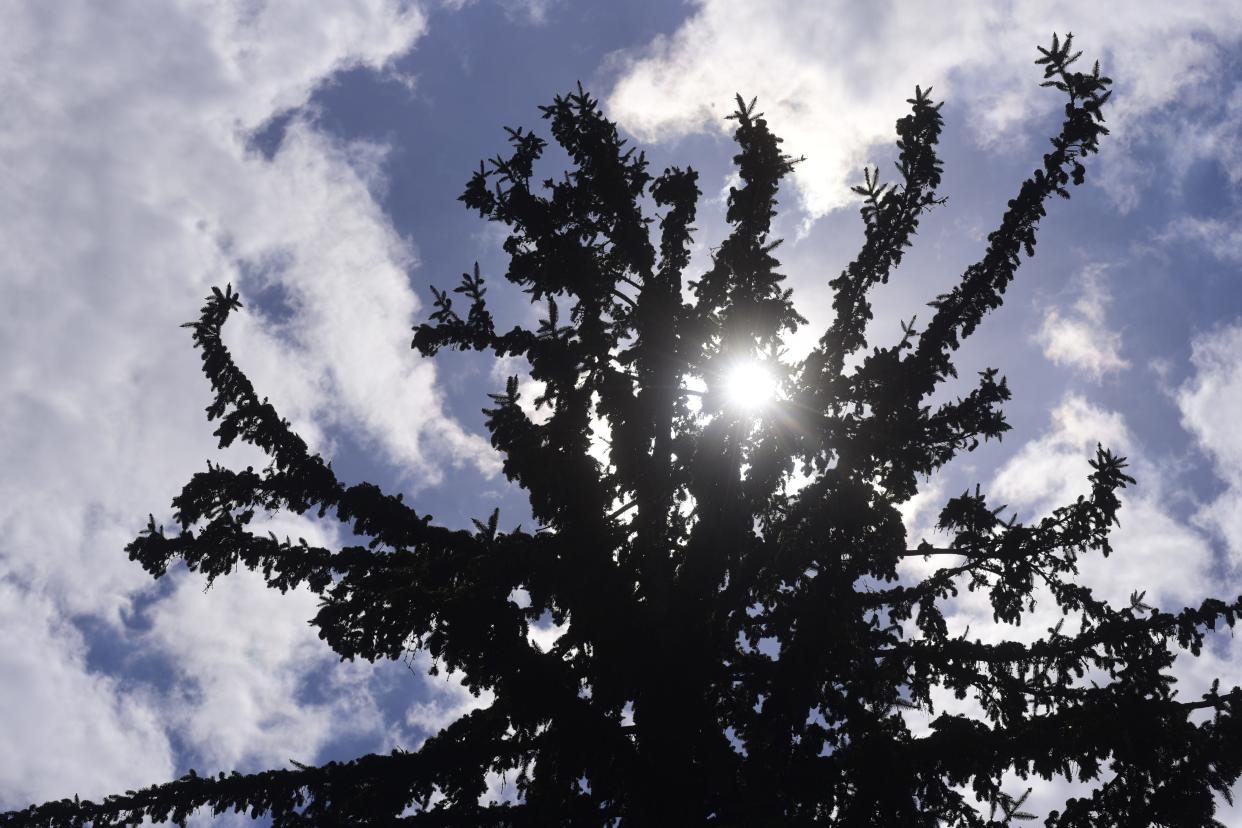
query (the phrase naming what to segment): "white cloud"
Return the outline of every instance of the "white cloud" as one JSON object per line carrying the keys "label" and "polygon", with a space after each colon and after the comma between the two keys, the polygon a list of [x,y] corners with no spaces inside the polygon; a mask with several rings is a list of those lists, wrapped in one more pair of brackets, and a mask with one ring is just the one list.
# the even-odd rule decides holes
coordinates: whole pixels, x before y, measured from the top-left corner
{"label": "white cloud", "polygon": [[[1089,492],[1090,461],[1098,443],[1130,459],[1129,473],[1139,482],[1121,493],[1120,525],[1110,535],[1114,550],[1108,558],[1092,552],[1080,558],[1078,581],[1115,606],[1125,606],[1132,592],[1146,592],[1147,602],[1172,612],[1220,590],[1211,545],[1203,534],[1179,519],[1172,508],[1172,493],[1166,486],[1165,468],[1146,456],[1120,414],[1100,408],[1079,395],[1068,395],[1052,409],[1049,429],[1025,444],[997,469],[985,493],[992,508],[1004,506],[1003,518],[1015,513],[1019,520],[1029,524]],[[1020,628],[996,624],[986,591],[965,592],[946,605],[946,616],[951,632],[958,635],[969,626],[972,636],[991,641],[1003,639],[1029,641],[1042,637],[1062,616],[1046,589],[1036,588],[1036,611],[1025,617]],[[913,576],[924,575],[945,564],[943,560],[904,559],[903,568]],[[928,527],[927,504],[919,504],[912,517],[916,525]]]}
{"label": "white cloud", "polygon": [[[278,281],[288,293],[295,316],[279,329],[287,342],[277,343],[272,325],[255,320],[245,329],[247,349],[280,355],[268,364],[273,373],[252,378],[267,394],[291,385],[284,401],[293,414],[315,421],[358,426],[396,463],[409,467],[415,482],[438,481],[440,460],[471,461],[489,473],[498,470],[498,461],[484,440],[466,433],[443,414],[433,363],[420,360],[409,348],[409,325],[418,318],[419,304],[405,272],[414,262],[413,253],[389,226],[353,162],[352,148],[335,145],[303,123],[291,127],[279,152],[270,164],[255,162],[256,185],[263,198],[252,200],[230,190],[220,194],[237,226],[229,235],[229,252],[236,261],[260,261],[274,249],[284,252],[280,268],[267,270],[265,279]],[[364,150],[365,164],[375,164],[372,147]],[[268,392],[264,380],[276,387]]]}
{"label": "white cloud", "polygon": [[406,277],[415,253],[390,225],[373,196],[382,186],[383,148],[337,142],[296,117],[271,161],[248,149],[246,136],[274,116],[305,104],[316,87],[341,69],[362,66],[383,70],[426,31],[419,7],[399,0],[333,0],[313,9],[294,2],[131,2],[0,3],[0,91],[6,110],[0,129],[0,169],[7,195],[0,203],[0,350],[6,357],[0,376],[0,573],[8,578],[0,607],[22,614],[28,639],[1,650],[0,690],[7,709],[31,712],[4,722],[7,762],[0,764],[0,804],[81,791],[93,794],[166,778],[173,768],[164,728],[182,728],[192,752],[219,760],[310,755],[323,740],[328,715],[345,717],[341,726],[366,728],[365,701],[344,685],[345,701],[329,710],[297,703],[298,677],[327,653],[303,622],[311,610],[306,597],[269,595],[244,576],[200,597],[193,579],[183,580],[150,611],[157,622],[145,642],[168,653],[184,690],[196,683],[204,702],[178,714],[88,670],[79,634],[53,618],[92,614],[113,624],[111,635],[128,635],[119,621],[149,578],[121,552],[150,510],[158,514],[215,447],[202,412],[210,394],[182,323],[194,317],[210,285],[232,281],[248,297],[265,286],[283,291],[292,315],[278,324],[251,309],[231,322],[225,334],[257,386],[320,447],[327,426],[358,423],[361,437],[405,469],[414,485],[435,481],[444,462],[497,466],[489,447],[445,416],[433,369],[407,347],[418,304]]}
{"label": "white cloud", "polygon": [[[1095,553],[1079,559],[1079,582],[1116,606],[1125,606],[1132,591],[1146,592],[1145,601],[1167,611],[1177,611],[1188,604],[1195,605],[1210,594],[1234,594],[1218,575],[1208,538],[1172,513],[1164,468],[1148,457],[1119,413],[1107,410],[1071,394],[1054,407],[1047,431],[1026,443],[997,470],[987,495],[992,506],[1006,505],[1028,523],[1088,492],[1089,461],[1099,443],[1131,458],[1129,471],[1139,483],[1123,492],[1119,526],[1110,535],[1115,551],[1107,560]],[[1045,588],[1036,588],[1036,611],[1025,615],[1020,628],[995,624],[986,591],[962,592],[945,606],[950,633],[960,634],[969,627],[971,637],[986,641],[1013,640],[1026,642],[1043,637],[1063,617]],[[1227,687],[1242,679],[1233,655],[1233,642],[1222,637],[1223,653],[1206,651],[1201,658],[1180,657],[1173,667],[1184,699],[1196,698],[1218,675]],[[1014,795],[1033,787],[1027,810],[1042,816],[1053,808],[1060,808],[1068,797],[1085,795],[1094,785],[1062,780],[1010,779],[1006,790]],[[961,701],[943,689],[933,693],[938,712],[980,716],[980,709],[973,696]],[[906,714],[912,728],[927,730],[932,717],[925,711]],[[933,559],[930,564],[915,558],[904,562],[913,575],[942,563]],[[1072,634],[1077,618],[1067,617],[1065,633]]]}
{"label": "white cloud", "polygon": [[[1166,177],[1170,179],[1175,193],[1181,197],[1194,199],[1198,194],[1186,188],[1200,186],[1204,182],[1186,181],[1187,174],[1193,166],[1207,160],[1214,161],[1213,171],[1234,186],[1242,180],[1242,85],[1226,90],[1217,84],[1198,90],[1190,97],[1195,106],[1183,113],[1147,124],[1148,129],[1159,134],[1160,140],[1171,149],[1162,160]],[[1177,235],[1179,222],[1175,222],[1169,234]],[[1232,258],[1238,258],[1238,247],[1235,243]]]}
{"label": "white cloud", "polygon": [[[206,591],[200,575],[179,574],[172,593],[149,612],[150,629],[141,635],[143,652],[163,654],[174,665],[175,681],[163,700],[163,716],[187,741],[196,763],[204,763],[208,771],[245,766],[285,767],[290,758],[309,763],[332,736],[341,733],[373,733],[380,741],[383,727],[381,716],[365,684],[373,668],[365,663],[336,666],[338,661],[307,622],[317,611],[318,599],[304,588],[283,594],[266,588],[260,575],[243,570],[219,579]],[[253,527],[256,532],[304,538],[313,545],[336,545],[335,532],[301,517],[283,516]],[[304,682],[313,669],[325,673],[324,702],[304,699]]]}
{"label": "white cloud", "polygon": [[1182,424],[1196,439],[1200,447],[1210,458],[1217,477],[1224,483],[1224,490],[1199,513],[1199,520],[1222,537],[1226,544],[1234,567],[1242,566],[1242,436],[1237,427],[1238,413],[1242,408],[1242,323],[1235,323],[1197,337],[1193,342],[1192,363],[1196,373],[1176,392],[1176,400],[1182,415]]}
{"label": "white cloud", "polygon": [[1189,216],[1181,216],[1173,220],[1160,236],[1162,242],[1176,241],[1193,242],[1205,248],[1211,255],[1223,261],[1233,263],[1242,262],[1242,231],[1239,227],[1239,215],[1235,214],[1227,220]]}
{"label": "white cloud", "polygon": [[[548,22],[550,14],[556,9],[564,5],[564,0],[494,0],[508,20],[535,26],[542,26]],[[475,5],[478,0],[439,0],[439,4],[444,8],[453,11],[459,11],[466,7]]]}
{"label": "white cloud", "polygon": [[[489,447],[444,416],[432,365],[420,362],[407,346],[418,304],[405,275],[415,258],[369,193],[378,163],[374,146],[342,146],[301,121],[291,124],[281,149],[270,162],[247,149],[245,134],[277,113],[303,103],[323,79],[346,65],[382,66],[422,34],[424,21],[415,8],[375,1],[324,5],[308,16],[289,3],[133,6],[124,9],[68,4],[10,13],[3,37],[11,68],[0,81],[8,112],[0,141],[0,167],[11,195],[0,207],[9,300],[0,312],[0,345],[15,368],[0,375],[5,445],[19,455],[4,484],[0,521],[6,529],[6,555],[50,580],[71,569],[36,550],[42,536],[66,552],[101,524],[118,524],[95,548],[114,550],[142,512],[160,506],[207,453],[210,431],[201,414],[207,391],[181,323],[194,316],[209,285],[233,281],[245,292],[273,283],[284,289],[294,315],[277,329],[252,311],[238,316],[226,332],[259,387],[314,440],[323,425],[352,422],[418,482],[435,481],[441,460],[473,461],[490,470],[496,466]],[[133,568],[122,562],[110,572],[91,566],[91,590],[67,589],[73,596],[112,596],[135,584]]]}
{"label": "white cloud", "polygon": [[410,665],[412,672],[422,675],[423,699],[410,705],[406,711],[405,723],[417,736],[416,748],[424,740],[471,711],[488,707],[494,700],[494,693],[485,690],[476,696],[461,683],[462,675],[457,672],[450,673],[443,664],[437,665],[437,675],[433,676],[429,674],[434,662],[424,650],[414,656]]}
{"label": "white cloud", "polygon": [[[848,189],[875,144],[892,144],[894,123],[916,84],[935,86],[937,96],[965,105],[980,144],[1012,143],[1015,129],[1037,111],[1051,111],[1058,103],[1053,94],[1036,86],[1041,77],[1031,62],[1053,32],[1072,31],[1088,56],[1098,56],[1119,90],[1111,103],[1112,146],[1146,129],[1143,119],[1149,112],[1185,97],[1217,72],[1227,47],[1242,35],[1242,6],[1220,0],[1191,0],[1173,5],[1152,0],[1129,4],[1124,15],[1108,4],[1059,2],[850,4],[788,0],[760,5],[740,0],[699,0],[690,18],[671,36],[660,36],[638,53],[619,56],[620,77],[608,100],[610,114],[643,140],[658,140],[700,131],[728,131],[727,115],[735,92],[756,96],[791,154],[808,156],[794,173],[806,211],[815,217],[849,203]],[[1121,208],[1133,207],[1141,187],[1133,168],[1120,164],[1124,153],[1105,149],[1108,159],[1101,177]]]}
{"label": "white cloud", "polygon": [[[196,763],[210,771],[256,765],[285,767],[289,759],[310,762],[336,729],[341,732],[380,731],[378,714],[369,696],[350,693],[344,675],[332,674],[329,703],[300,702],[303,678],[314,668],[330,668],[337,660],[305,622],[316,613],[316,597],[301,590],[282,595],[265,587],[260,576],[243,571],[221,579],[207,592],[198,576],[180,577],[172,594],[152,611],[153,628],[142,638],[147,651],[162,651],[174,661],[176,682],[163,707],[163,715],[187,741]],[[354,683],[364,682],[367,670],[355,667]]]}
{"label": "white cloud", "polygon": [[503,391],[511,377],[518,377],[519,408],[536,424],[545,424],[551,416],[553,410],[548,406],[537,407],[534,401],[546,391],[546,383],[530,377],[530,364],[524,357],[509,356],[495,358],[488,376],[498,392]]}
{"label": "white cloud", "polygon": [[908,539],[908,545],[913,547],[925,540],[934,545],[940,533],[936,528],[939,512],[946,500],[945,483],[943,477],[937,476],[926,481],[917,493],[898,507]]}
{"label": "white cloud", "polygon": [[171,750],[154,700],[86,669],[86,645],[78,631],[59,617],[58,609],[50,600],[22,589],[7,580],[0,580],[0,653],[0,739],[6,749],[0,753],[0,802],[16,807],[77,793],[91,799],[170,776],[173,769]]}
{"label": "white cloud", "polygon": [[1037,336],[1045,356],[1056,364],[1078,368],[1099,382],[1105,375],[1127,368],[1129,363],[1121,357],[1121,336],[1106,325],[1105,312],[1112,299],[1102,282],[1105,267],[1096,265],[1085,269],[1078,282],[1079,296],[1067,311],[1053,307],[1045,309],[1043,322]]}
{"label": "white cloud", "polygon": [[563,4],[563,0],[499,0],[506,16],[511,20],[520,20],[529,24],[539,26],[547,23],[552,12]]}
{"label": "white cloud", "polygon": [[1139,482],[1121,493],[1120,525],[1110,535],[1115,552],[1107,559],[1092,553],[1080,559],[1080,581],[1117,606],[1126,604],[1133,591],[1147,591],[1148,601],[1168,610],[1177,610],[1216,591],[1211,546],[1203,535],[1180,521],[1170,508],[1170,493],[1164,485],[1166,475],[1135,439],[1120,414],[1102,409],[1079,396],[1069,395],[1053,410],[1051,427],[1042,435],[1026,444],[996,472],[990,495],[997,506],[1004,502],[1025,521],[1031,521],[1089,492],[1089,459],[1093,458],[1097,443],[1129,459],[1129,473]]}

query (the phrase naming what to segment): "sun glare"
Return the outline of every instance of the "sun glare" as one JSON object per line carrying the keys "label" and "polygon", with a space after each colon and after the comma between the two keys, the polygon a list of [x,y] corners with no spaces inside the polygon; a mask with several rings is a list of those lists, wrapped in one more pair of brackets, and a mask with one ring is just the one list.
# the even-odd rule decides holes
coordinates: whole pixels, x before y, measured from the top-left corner
{"label": "sun glare", "polygon": [[730,405],[743,410],[754,411],[766,406],[776,396],[777,382],[773,374],[758,362],[748,361],[733,366],[725,376],[725,394]]}

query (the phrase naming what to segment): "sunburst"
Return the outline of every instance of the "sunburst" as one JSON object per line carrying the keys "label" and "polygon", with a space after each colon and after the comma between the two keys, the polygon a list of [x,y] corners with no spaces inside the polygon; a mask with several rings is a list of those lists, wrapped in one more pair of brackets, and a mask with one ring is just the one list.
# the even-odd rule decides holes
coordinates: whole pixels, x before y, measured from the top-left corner
{"label": "sunburst", "polygon": [[761,410],[773,401],[776,395],[778,382],[772,371],[758,361],[750,360],[733,364],[724,375],[724,386],[725,398],[731,407],[745,411],[754,412]]}

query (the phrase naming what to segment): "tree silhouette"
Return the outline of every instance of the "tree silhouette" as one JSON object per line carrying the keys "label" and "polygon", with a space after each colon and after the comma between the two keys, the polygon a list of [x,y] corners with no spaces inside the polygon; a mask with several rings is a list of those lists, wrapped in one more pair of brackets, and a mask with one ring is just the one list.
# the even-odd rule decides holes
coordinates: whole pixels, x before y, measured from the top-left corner
{"label": "tree silhouette", "polygon": [[[1004,520],[978,489],[949,500],[938,519],[951,544],[910,548],[897,507],[915,495],[918,479],[1005,430],[1006,381],[990,368],[968,394],[932,407],[927,399],[954,375],[953,353],[1003,297],[1053,195],[1067,198],[1102,136],[1109,78],[1072,69],[1071,38],[1055,39],[1037,62],[1066,101],[1060,134],[1008,206],[981,259],[893,344],[865,351],[870,289],[887,281],[938,195],[940,106],[919,88],[897,126],[899,180],[885,185],[868,169],[859,193],[866,237],[858,256],[832,283],[834,319],[805,361],[784,362],[781,339],[803,323],[779,272],[771,230],[779,184],[795,165],[751,101],[735,111],[739,184],[728,192],[729,233],[697,280],[687,281],[698,188],[694,170],[671,168],[655,177],[582,88],[541,110],[572,167],[562,178],[537,182],[534,169],[547,143],[532,132],[509,129],[509,152],[479,166],[460,200],[507,230],[508,278],[545,311],[539,327],[497,332],[477,266],[452,293],[437,291],[431,322],[417,327],[412,345],[426,357],[450,347],[525,359],[540,390],[526,401],[515,377],[492,400],[485,421],[508,478],[527,491],[536,529],[502,531],[496,512],[469,531],[451,531],[373,484],[344,484],[254,389],[221,342],[221,326],[241,304],[231,289],[215,290],[191,328],[216,397],[207,411],[223,447],[242,438],[271,457],[263,471],[207,466],[174,499],[177,532],[150,523],[127,551],[157,578],[177,559],[210,580],[246,566],[281,591],[304,586],[320,596],[314,626],[341,659],[395,659],[418,647],[495,701],[451,723],[417,750],[248,775],[188,776],[96,802],[63,800],[0,816],[2,825],[115,825],[186,819],[196,808],[270,815],[275,825],[680,825],[997,826],[1032,817],[1004,786],[1006,778],[1074,779],[1094,786],[1047,817],[1046,826],[1213,826],[1214,792],[1226,797],[1242,770],[1241,689],[1179,701],[1169,672],[1178,650],[1198,655],[1209,631],[1236,621],[1242,599],[1164,613],[1141,602],[1114,608],[1074,580],[1080,555],[1108,555],[1126,463],[1101,447],[1092,462],[1090,494],[1030,524]],[[1064,621],[1030,644],[949,634],[944,606],[963,589],[987,593],[997,626],[1015,625],[1041,601],[1056,602]],[[249,532],[255,514],[283,510],[335,518],[351,527],[359,543],[336,551]],[[740,369],[766,373],[778,393],[761,405],[740,405],[727,390]],[[566,630],[546,651],[529,639],[531,624],[547,614]],[[920,579],[898,570],[903,556],[943,556],[946,564]],[[516,780],[515,802],[486,801],[488,771]],[[936,712],[933,690],[978,702],[974,713]]]}

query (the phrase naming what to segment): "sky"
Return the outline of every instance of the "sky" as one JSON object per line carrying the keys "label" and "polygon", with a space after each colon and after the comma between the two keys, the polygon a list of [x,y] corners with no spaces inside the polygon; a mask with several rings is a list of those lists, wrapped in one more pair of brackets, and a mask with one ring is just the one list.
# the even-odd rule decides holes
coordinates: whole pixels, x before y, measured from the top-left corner
{"label": "sky", "polygon": [[[452,527],[500,507],[507,526],[525,514],[482,430],[481,407],[514,367],[477,354],[421,359],[409,348],[410,328],[427,317],[431,285],[450,286],[477,261],[492,284],[500,318],[528,319],[521,296],[503,285],[502,235],[455,201],[479,160],[504,150],[504,126],[543,127],[537,108],[581,81],[659,169],[691,163],[703,176],[695,260],[700,268],[722,236],[733,149],[726,120],[735,92],[755,97],[790,154],[806,156],[781,194],[780,256],[807,326],[786,345],[802,353],[828,321],[829,287],[863,237],[852,186],[866,163],[891,169],[895,123],[917,83],[945,102],[943,205],[928,215],[900,272],[876,297],[872,336],[886,342],[972,262],[1058,126],[1059,93],[1040,87],[1035,47],[1065,31],[1116,80],[1107,138],[1072,200],[1051,205],[1035,257],[957,360],[963,377],[993,365],[1009,378],[1011,432],[928,479],[905,515],[914,540],[928,536],[943,500],[977,483],[1023,518],[1036,517],[1081,492],[1097,441],[1129,457],[1139,485],[1127,493],[1113,559],[1085,563],[1082,578],[1118,601],[1139,588],[1165,610],[1242,589],[1242,197],[1242,5],[1229,1],[858,3],[819,0],[575,2],[568,0],[224,0],[0,1],[0,453],[0,745],[0,809],[75,794],[94,797],[198,771],[255,770],[413,746],[480,701],[447,676],[428,677],[426,656],[377,665],[340,663],[306,623],[316,605],[309,593],[271,593],[246,572],[206,585],[182,569],[155,583],[122,550],[152,515],[169,523],[171,497],[209,460],[242,466],[263,462],[252,448],[217,449],[203,411],[210,393],[185,329],[212,285],[234,284],[248,307],[227,325],[225,339],[257,387],[346,480],[376,480]],[[1242,684],[1242,653],[1225,637],[1197,661],[1177,665],[1187,695],[1216,676]],[[335,525],[276,515],[271,530],[329,546],[346,540]],[[963,598],[951,623],[985,625],[991,610]],[[1046,811],[1067,789],[1043,785],[1031,801]],[[1222,821],[1242,827],[1242,808]]]}

